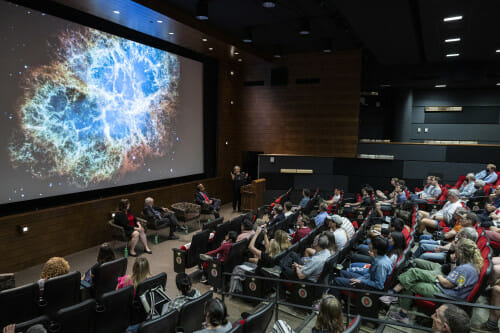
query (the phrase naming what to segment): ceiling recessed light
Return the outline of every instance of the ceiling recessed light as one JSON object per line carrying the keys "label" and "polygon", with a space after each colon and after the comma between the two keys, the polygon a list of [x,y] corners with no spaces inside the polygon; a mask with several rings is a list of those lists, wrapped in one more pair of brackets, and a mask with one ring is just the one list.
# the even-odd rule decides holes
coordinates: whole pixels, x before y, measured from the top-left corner
{"label": "ceiling recessed light", "polygon": [[237,58],[239,59],[236,61],[241,62],[244,60],[242,58]]}
{"label": "ceiling recessed light", "polygon": [[273,57],[276,58],[281,58],[281,55],[279,54],[274,54]]}
{"label": "ceiling recessed light", "polygon": [[250,38],[246,37],[241,40],[245,43],[251,43],[254,41]]}
{"label": "ceiling recessed light", "polygon": [[496,51],[496,53],[500,53],[500,49],[496,49],[495,53]]}
{"label": "ceiling recessed light", "polygon": [[236,73],[232,70],[230,72],[231,77],[232,76]]}
{"label": "ceiling recessed light", "polygon": [[435,88],[444,88],[448,85],[444,84],[439,84],[435,85]]}
{"label": "ceiling recessed light", "polygon": [[462,41],[461,40],[461,38],[457,38],[459,37],[455,38],[451,38],[445,39],[445,43],[449,43]]}
{"label": "ceiling recessed light", "polygon": [[333,43],[331,38],[326,38],[321,40],[322,48],[323,52],[326,53],[331,53],[332,51],[332,47]]}
{"label": "ceiling recessed light", "polygon": [[203,42],[207,42],[207,38],[203,38],[201,39]]}
{"label": "ceiling recessed light", "polygon": [[196,13],[195,15],[196,19],[201,20],[208,20],[208,1],[206,0],[199,0],[196,6]]}
{"label": "ceiling recessed light", "polygon": [[276,5],[276,1],[274,0],[267,0],[266,2],[266,0],[262,2],[262,6],[266,8],[274,8]]}
{"label": "ceiling recessed light", "polygon": [[326,53],[330,53],[333,51],[331,49],[327,48],[323,49],[323,52]]}
{"label": "ceiling recessed light", "polygon": [[171,35],[174,35],[174,32],[170,32],[167,34]]}
{"label": "ceiling recessed light", "polygon": [[500,86],[500,82],[495,84],[498,86]]}
{"label": "ceiling recessed light", "polygon": [[445,22],[448,22],[453,21],[462,20],[463,16],[459,15],[458,16],[454,16],[446,17],[442,20]]}
{"label": "ceiling recessed light", "polygon": [[311,28],[310,23],[308,19],[304,18],[305,19],[302,19],[300,24],[299,33],[300,35],[305,36],[309,35],[311,32]]}
{"label": "ceiling recessed light", "polygon": [[114,10],[113,13],[118,14],[120,14],[120,11],[116,10]]}
{"label": "ceiling recessed light", "polygon": [[208,50],[211,51],[213,50],[213,47],[209,47]]}
{"label": "ceiling recessed light", "polygon": [[163,23],[163,21],[161,20],[157,20],[157,23]]}
{"label": "ceiling recessed light", "polygon": [[446,57],[457,57],[461,54],[457,53],[449,53],[451,54],[446,54]]}
{"label": "ceiling recessed light", "polygon": [[240,52],[236,51],[235,50],[234,55],[239,55],[239,53]]}

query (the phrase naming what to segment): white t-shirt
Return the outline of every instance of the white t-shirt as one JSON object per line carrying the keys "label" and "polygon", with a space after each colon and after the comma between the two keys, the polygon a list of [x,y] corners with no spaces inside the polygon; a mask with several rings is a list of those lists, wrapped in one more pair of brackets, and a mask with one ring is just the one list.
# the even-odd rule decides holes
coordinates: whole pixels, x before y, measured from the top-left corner
{"label": "white t-shirt", "polygon": [[449,201],[448,200],[442,208],[442,209],[438,211],[435,215],[438,220],[442,219],[447,223],[451,221],[452,221],[454,212],[458,207],[462,207],[461,201],[459,199],[457,202],[453,203]]}
{"label": "white t-shirt", "polygon": [[347,234],[349,239],[351,239],[355,232],[355,230],[352,224],[348,218],[344,217],[342,217],[342,224],[341,228],[345,230]]}
{"label": "white t-shirt", "polygon": [[338,250],[340,250],[346,245],[347,241],[347,235],[345,230],[341,228],[339,228],[335,230],[334,234],[335,240]]}

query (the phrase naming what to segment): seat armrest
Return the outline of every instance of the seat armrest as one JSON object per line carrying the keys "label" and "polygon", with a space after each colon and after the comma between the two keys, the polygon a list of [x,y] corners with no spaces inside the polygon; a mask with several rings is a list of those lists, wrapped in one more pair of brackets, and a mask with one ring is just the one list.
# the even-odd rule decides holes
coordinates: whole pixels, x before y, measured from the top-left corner
{"label": "seat armrest", "polygon": [[434,297],[445,300],[462,301],[466,301],[463,299],[458,297],[454,297],[449,295],[447,295],[443,293],[436,293],[435,292]]}

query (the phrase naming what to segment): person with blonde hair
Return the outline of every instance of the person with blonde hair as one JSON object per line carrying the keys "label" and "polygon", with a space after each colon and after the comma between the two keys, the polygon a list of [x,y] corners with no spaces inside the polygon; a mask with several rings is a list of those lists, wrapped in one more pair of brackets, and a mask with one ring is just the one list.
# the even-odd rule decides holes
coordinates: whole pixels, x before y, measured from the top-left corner
{"label": "person with blonde hair", "polygon": [[144,257],[138,257],[135,261],[132,270],[132,275],[127,275],[118,278],[117,290],[125,287],[129,285],[133,285],[134,289],[135,290],[140,282],[141,282],[152,276],[150,272],[149,261]]}
{"label": "person with blonde hair", "polygon": [[329,295],[325,295],[321,300],[319,306],[319,312],[317,316],[315,325],[311,332],[314,333],[339,333],[344,331],[343,327],[344,321],[342,311],[342,307],[340,303],[335,296]]}
{"label": "person with blonde hair", "polygon": [[[483,260],[476,243],[469,239],[463,238],[458,242],[455,254],[451,254],[452,271],[446,276],[441,275],[441,264],[439,264],[424,260],[416,259],[417,267],[410,269],[399,276],[399,283],[389,293],[401,293],[409,295],[417,294],[426,297],[433,297],[437,293],[442,293],[457,298],[466,299],[469,294],[479,280],[479,274],[483,265]],[[401,310],[398,312],[391,312],[387,315],[393,320],[408,324],[408,312],[413,300],[406,298],[399,298]],[[395,301],[394,296],[383,296],[380,300],[386,304]],[[461,264],[456,266],[457,261]]]}

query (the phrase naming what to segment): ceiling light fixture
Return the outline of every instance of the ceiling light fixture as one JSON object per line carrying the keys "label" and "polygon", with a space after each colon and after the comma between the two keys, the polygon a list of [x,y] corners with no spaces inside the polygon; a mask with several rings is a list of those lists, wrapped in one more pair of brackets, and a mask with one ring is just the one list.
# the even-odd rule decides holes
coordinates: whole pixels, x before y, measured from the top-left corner
{"label": "ceiling light fixture", "polygon": [[266,2],[266,0],[262,2],[262,6],[266,8],[274,8],[276,5],[276,0],[267,0]]}
{"label": "ceiling light fixture", "polygon": [[457,42],[461,41],[461,38],[455,37],[457,38],[451,38],[445,39],[445,43],[450,43]]}
{"label": "ceiling light fixture", "polygon": [[171,35],[174,35],[174,32],[170,32],[167,34]]}
{"label": "ceiling light fixture", "polygon": [[496,49],[495,53],[496,51],[496,53],[500,53],[500,49]]}
{"label": "ceiling light fixture", "polygon": [[446,54],[446,57],[457,57],[461,54],[457,53],[449,53],[451,54]]}
{"label": "ceiling light fixture", "polygon": [[213,47],[209,47],[208,50],[211,51],[213,50]]}
{"label": "ceiling light fixture", "polygon": [[201,39],[203,42],[207,42],[208,41],[207,38],[203,38]]}
{"label": "ceiling light fixture", "polygon": [[236,61],[241,62],[244,60],[242,58],[237,58],[239,59]]}
{"label": "ceiling light fixture", "polygon": [[435,85],[435,88],[444,88],[448,85],[444,84],[439,84]]}
{"label": "ceiling light fixture", "polygon": [[163,21],[161,20],[157,20],[157,23],[163,23]]}
{"label": "ceiling light fixture", "polygon": [[239,55],[240,54],[237,50],[236,52],[235,50],[234,55]]}
{"label": "ceiling light fixture", "polygon": [[300,25],[299,32],[300,35],[305,36],[309,35],[311,33],[311,29],[309,20],[305,18],[301,21]]}
{"label": "ceiling light fixture", "polygon": [[113,13],[118,14],[120,14],[120,11],[116,10],[114,10]]}
{"label": "ceiling light fixture", "polygon": [[208,20],[208,1],[206,0],[199,0],[196,6],[196,10],[195,15],[196,19],[201,20]]}
{"label": "ceiling light fixture", "polygon": [[332,51],[332,39],[328,38],[322,40],[322,51],[325,53],[331,53]]}
{"label": "ceiling light fixture", "polygon": [[248,27],[244,29],[244,35],[242,39],[242,42],[247,43],[251,43],[253,42],[252,29],[249,27]]}
{"label": "ceiling light fixture", "polygon": [[459,15],[458,16],[454,16],[446,17],[442,20],[445,22],[447,22],[461,20],[463,19],[463,16]]}
{"label": "ceiling light fixture", "polygon": [[495,84],[498,86],[500,86],[500,82]]}

